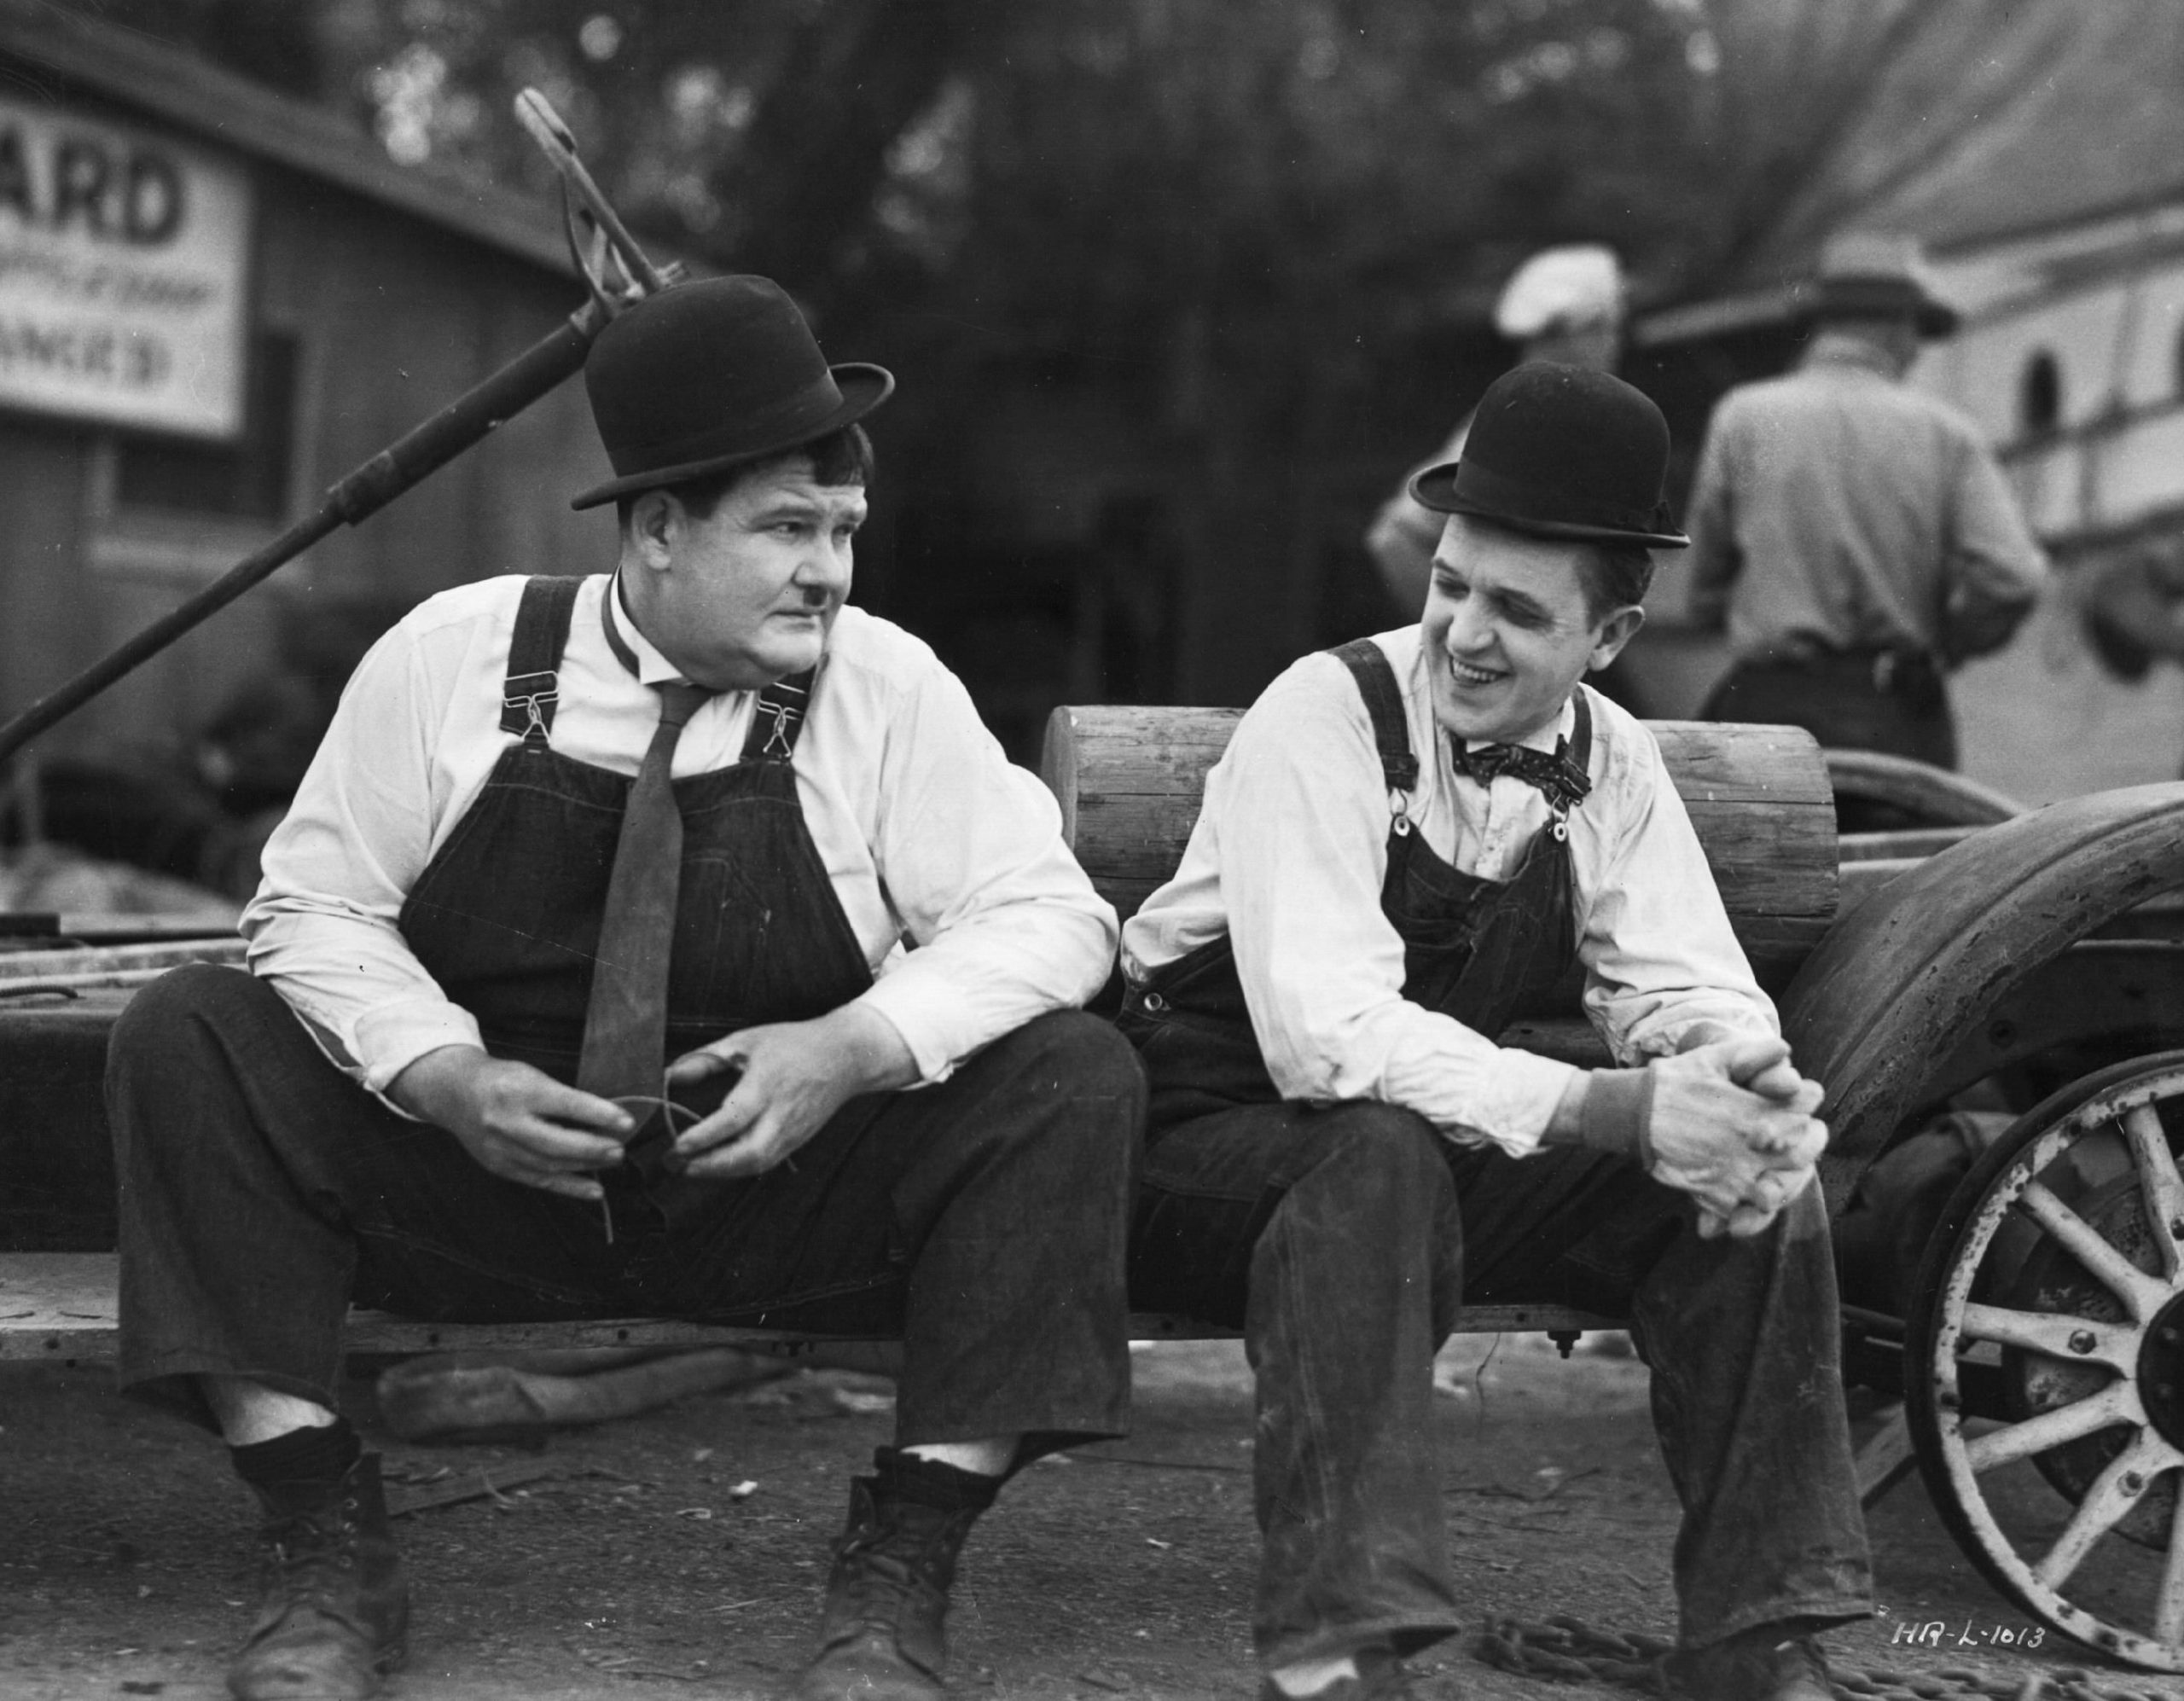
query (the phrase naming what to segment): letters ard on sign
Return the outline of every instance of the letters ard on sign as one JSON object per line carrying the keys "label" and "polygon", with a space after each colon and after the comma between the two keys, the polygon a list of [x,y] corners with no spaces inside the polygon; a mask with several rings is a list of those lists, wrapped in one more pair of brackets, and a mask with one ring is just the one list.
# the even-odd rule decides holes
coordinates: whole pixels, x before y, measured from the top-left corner
{"label": "letters ard on sign", "polygon": [[244,170],[167,137],[46,107],[0,99],[0,405],[212,438],[235,436],[241,427],[252,189]]}

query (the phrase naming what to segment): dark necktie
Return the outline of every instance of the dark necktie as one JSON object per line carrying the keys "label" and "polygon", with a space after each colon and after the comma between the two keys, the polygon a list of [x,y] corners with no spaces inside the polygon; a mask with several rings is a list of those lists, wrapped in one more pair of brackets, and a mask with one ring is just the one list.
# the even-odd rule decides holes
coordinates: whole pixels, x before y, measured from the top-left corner
{"label": "dark necktie", "polygon": [[1455,769],[1483,786],[1490,786],[1495,778],[1507,774],[1539,789],[1559,816],[1582,801],[1590,791],[1590,777],[1569,758],[1566,740],[1560,740],[1553,754],[1523,746],[1499,744],[1483,745],[1467,749],[1454,737],[1449,740]]}
{"label": "dark necktie", "polygon": [[[606,900],[584,1031],[577,1084],[581,1089],[607,1098],[660,1095],[666,1040],[668,978],[682,859],[682,823],[670,781],[673,756],[684,724],[712,693],[694,684],[671,683],[657,687],[662,703],[659,722],[627,798]],[[626,1106],[643,1121],[644,1106]]]}

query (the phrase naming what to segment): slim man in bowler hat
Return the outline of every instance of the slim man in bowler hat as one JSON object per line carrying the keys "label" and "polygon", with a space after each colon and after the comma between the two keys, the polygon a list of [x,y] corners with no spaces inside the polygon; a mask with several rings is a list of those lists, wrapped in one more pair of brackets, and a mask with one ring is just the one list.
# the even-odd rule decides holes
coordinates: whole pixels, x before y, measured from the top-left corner
{"label": "slim man in bowler hat", "polygon": [[[1459,1624],[1443,1540],[1431,1363],[1459,1302],[1558,1302],[1627,1316],[1654,1378],[1655,1420],[1685,1515],[1673,1556],[1682,1644],[1667,1663],[1673,1692],[1708,1701],[1821,1701],[1830,1693],[1813,1632],[1868,1613],[1868,1566],[1836,1366],[1835,1289],[1826,1216],[1812,1170],[1826,1133],[1732,932],[1690,821],[1647,729],[1581,682],[1612,660],[1641,624],[1653,549],[1682,547],[1660,496],[1669,434],[1652,402],[1606,373],[1528,363],[1486,392],[1459,462],[1420,472],[1411,491],[1444,520],[1421,621],[1293,664],[1249,710],[1206,783],[1204,807],[1177,872],[1124,929],[1124,1014],[1150,1077],[1147,1152],[1130,1253],[1134,1299],[1240,1326],[1258,1373],[1257,1507],[1263,1542],[1254,1627],[1267,1697],[1385,1698],[1422,1692],[1402,1661]],[[1583,966],[1585,1007],[1617,1066],[1590,1071],[1495,1043],[1509,1019],[1575,964]]]}
{"label": "slim man in bowler hat", "polygon": [[959,683],[919,640],[845,603],[874,456],[859,421],[892,387],[879,367],[827,364],[798,310],[774,283],[746,276],[682,284],[630,307],[597,340],[585,378],[613,476],[576,502],[618,505],[613,570],[581,579],[492,578],[428,599],[365,658],[264,863],[264,881],[243,920],[251,967],[177,970],[136,1000],[116,1030],[108,1090],[122,1177],[122,1384],[218,1431],[264,1508],[265,1605],[229,1679],[245,1701],[365,1696],[403,1652],[408,1597],[375,1468],[335,1405],[342,1319],[352,1301],[437,1320],[536,1320],[640,1314],[903,1337],[896,1440],[854,1483],[802,1697],[900,1701],[941,1695],[944,1613],[958,1547],[1008,1473],[1046,1451],[1124,1431],[1128,1373],[1122,1264],[1143,1083],[1130,1047],[1077,1009],[1109,972],[1115,920],[1062,844],[1057,809],[1035,777],[1008,763]]}

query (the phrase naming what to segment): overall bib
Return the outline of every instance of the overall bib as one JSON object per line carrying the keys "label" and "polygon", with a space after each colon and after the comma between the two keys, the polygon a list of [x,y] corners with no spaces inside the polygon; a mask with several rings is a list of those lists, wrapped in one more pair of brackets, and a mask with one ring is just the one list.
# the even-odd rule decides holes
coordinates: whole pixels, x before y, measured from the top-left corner
{"label": "overall bib", "polygon": [[[1564,1147],[1517,1159],[1490,1146],[1456,1146],[1413,1111],[1377,1101],[1282,1101],[1263,1065],[1226,938],[1201,945],[1131,990],[1119,1022],[1144,1059],[1152,1086],[1147,1164],[1131,1243],[1132,1302],[1241,1327],[1257,1375],[1256,1506],[1263,1542],[1253,1632],[1263,1660],[1275,1666],[1379,1646],[1406,1653],[1459,1627],[1443,1541],[1431,1363],[1461,1301],[1560,1303],[1627,1317],[1654,1376],[1655,1422],[1686,1512],[1675,1564],[1685,1640],[1694,1646],[1786,1617],[1849,1619],[1868,1612],[1867,1559],[1838,1384],[1833,1272],[1823,1210],[1809,1189],[1768,1234],[1746,1240],[1700,1240],[1688,1202],[1621,1158]],[[1381,908],[1405,941],[1404,996],[1490,1036],[1563,977],[1577,949],[1566,824],[1557,815],[1506,884],[1461,874],[1426,845],[1407,814],[1419,776],[1397,680],[1379,646],[1363,641],[1337,649],[1368,705],[1392,809]],[[1568,754],[1582,767],[1589,754],[1592,716],[1582,689]]]}
{"label": "overall bib", "polygon": [[[1490,1036],[1499,1034],[1516,1012],[1536,1002],[1566,973],[1577,955],[1566,821],[1561,814],[1536,839],[1513,878],[1502,884],[1461,872],[1437,855],[1414,828],[1407,807],[1420,772],[1410,745],[1397,682],[1382,649],[1362,639],[1332,652],[1348,667],[1371,713],[1384,781],[1391,806],[1380,908],[1405,943],[1404,997]],[[1251,1028],[1230,939],[1223,934],[1163,967],[1127,998],[1122,1023],[1146,1059],[1152,1091],[1148,1121],[1153,1139],[1175,1123],[1225,1107],[1279,1100]],[[1578,692],[1566,756],[1582,772],[1591,754],[1591,714],[1585,693]]]}
{"label": "overall bib", "polygon": [[[333,1069],[270,984],[231,970],[198,968],[166,978],[134,1001],[116,1031],[108,1090],[123,1182],[123,1383],[142,1396],[198,1410],[192,1374],[237,1373],[327,1404],[338,1381],[340,1324],[351,1299],[436,1321],[518,1321],[649,1314],[903,1338],[900,1441],[1112,1434],[1126,1427],[1128,1374],[1121,1268],[1142,1083],[1134,1058],[1107,1025],[1076,1011],[1040,1016],[921,1090],[853,1098],[784,1164],[734,1181],[668,1173],[639,1140],[624,1164],[598,1173],[613,1219],[610,1239],[599,1207],[491,1176],[446,1131],[403,1118]],[[398,920],[410,949],[454,999],[477,1015],[488,1050],[572,1081],[580,1054],[590,972],[630,778],[564,756],[550,745],[558,671],[580,580],[531,579],[512,636],[502,729],[519,735],[413,887]],[[744,1026],[818,1018],[870,986],[871,973],[804,819],[793,757],[803,724],[798,693],[764,692],[740,762],[673,782],[685,834],[662,1061]],[[685,1099],[706,1111],[727,1089],[719,1077]]]}
{"label": "overall bib", "polygon": [[[601,920],[630,778],[565,757],[550,746],[558,671],[581,579],[537,578],[526,587],[512,639],[501,725],[521,740],[504,751],[468,811],[412,887],[398,924],[412,952],[452,1000],[476,1017],[489,1052],[529,1063],[567,1083],[575,1080]],[[684,830],[660,1071],[676,1056],[746,1026],[815,1019],[848,1002],[871,986],[872,975],[804,817],[793,760],[814,676],[807,673],[762,692],[738,763],[672,782]],[[606,1172],[619,1230],[657,1235],[666,1211],[698,1212],[720,1183],[682,1182],[642,1159],[665,1140],[664,1114],[642,1130],[631,1166]],[[684,1096],[694,1109],[711,1110],[728,1089],[725,1076]]]}

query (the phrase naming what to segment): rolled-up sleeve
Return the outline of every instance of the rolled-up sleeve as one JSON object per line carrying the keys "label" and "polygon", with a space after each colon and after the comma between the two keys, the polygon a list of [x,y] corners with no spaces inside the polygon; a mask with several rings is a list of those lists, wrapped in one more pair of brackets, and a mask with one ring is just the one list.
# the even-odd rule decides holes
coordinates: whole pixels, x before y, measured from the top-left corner
{"label": "rolled-up sleeve", "polygon": [[375,645],[354,675],[288,813],[264,847],[262,885],[241,920],[251,970],[273,984],[339,1068],[375,1094],[423,1054],[449,1044],[481,1045],[476,1019],[450,1000],[409,948],[397,925],[405,896],[429,860],[433,828],[432,731],[445,710],[456,670],[430,666],[411,631],[398,625]]}
{"label": "rolled-up sleeve", "polygon": [[1535,1150],[1564,1089],[1577,1071],[1560,1062],[1496,1045],[1473,1030],[1403,997],[1404,943],[1380,907],[1391,810],[1367,717],[1339,664],[1318,656],[1290,670],[1255,705],[1207,781],[1207,807],[1199,831],[1218,836],[1202,853],[1215,857],[1244,995],[1270,1075],[1285,1098],[1319,1100],[1374,1099],[1414,1109],[1459,1142],[1490,1142],[1518,1155]]}
{"label": "rolled-up sleeve", "polygon": [[1113,965],[1118,928],[1114,909],[1097,894],[1062,840],[1059,806],[1038,778],[1008,761],[958,681],[935,663],[902,694],[887,723],[873,855],[909,949],[891,958],[862,1001],[883,1014],[903,1037],[925,1081],[941,1079],[964,1057],[1041,1014],[1083,1004],[1102,987]]}
{"label": "rolled-up sleeve", "polygon": [[2006,643],[2049,578],[2045,554],[2033,537],[1991,453],[1968,431],[1958,447],[1958,469],[1950,517],[1946,624],[1952,658],[1961,659],[1985,653]]}
{"label": "rolled-up sleeve", "polygon": [[1579,952],[1586,972],[1585,1008],[1620,1065],[1629,1065],[1738,1035],[1773,1035],[1780,1030],[1774,1006],[1757,985],[1735,935],[1688,813],[1649,735],[1634,724],[1623,761],[1609,781],[1612,830],[1594,845],[1600,866],[1583,871]]}

